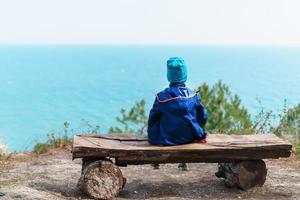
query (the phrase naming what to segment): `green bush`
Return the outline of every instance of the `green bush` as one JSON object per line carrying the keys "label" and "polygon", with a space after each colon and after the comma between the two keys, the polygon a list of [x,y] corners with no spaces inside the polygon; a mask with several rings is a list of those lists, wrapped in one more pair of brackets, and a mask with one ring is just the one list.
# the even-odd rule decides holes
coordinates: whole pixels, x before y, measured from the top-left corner
{"label": "green bush", "polygon": [[300,155],[300,104],[299,104],[293,108],[287,109],[285,105],[285,107],[282,115],[279,115],[279,125],[273,129],[273,132],[280,137],[281,137],[288,140],[292,143],[293,143],[297,154]]}
{"label": "green bush", "polygon": [[241,99],[237,95],[233,95],[230,90],[229,87],[220,81],[219,81],[210,88],[206,83],[205,83],[198,87],[198,91],[200,94],[203,104],[207,110],[208,116],[208,120],[205,128],[208,132],[213,133],[238,134],[248,134],[252,133],[252,124],[250,116],[246,108],[241,105]]}
{"label": "green bush", "polygon": [[287,109],[285,105],[285,107],[282,115],[279,115],[280,121],[279,120],[279,125],[274,129],[274,133],[279,136],[283,136],[283,135],[287,136],[291,136],[295,137],[295,139],[299,140],[300,126],[300,104],[299,104],[293,108]]}
{"label": "green bush", "polygon": [[120,111],[120,115],[116,119],[119,124],[121,124],[121,127],[115,126],[117,127],[110,127],[109,132],[110,133],[131,133],[142,134],[146,134],[147,128],[148,117],[145,110],[145,100],[141,100],[141,101],[136,102],[131,109],[127,112],[123,107]]}
{"label": "green bush", "polygon": [[276,119],[276,115],[270,110],[266,110],[262,104],[261,101],[258,100],[258,102],[260,106],[260,108],[256,115],[254,117],[252,121],[252,127],[253,133],[258,134],[262,134],[269,133],[273,132],[275,124]]}
{"label": "green bush", "polygon": [[[247,134],[251,133],[252,129],[250,116],[245,108],[241,106],[241,102],[240,98],[236,95],[232,95],[230,91],[228,86],[224,84],[220,81],[219,81],[211,88],[205,83],[197,88],[202,98],[202,101],[207,110],[208,114],[208,121],[206,125],[206,131],[213,133],[241,134]],[[109,131],[111,133],[131,133],[146,134],[147,128],[148,115],[146,115],[145,108],[145,99],[140,101],[135,103],[135,104],[128,112],[123,108],[121,109],[120,114],[116,119],[118,123],[122,124],[122,127],[111,127]]]}

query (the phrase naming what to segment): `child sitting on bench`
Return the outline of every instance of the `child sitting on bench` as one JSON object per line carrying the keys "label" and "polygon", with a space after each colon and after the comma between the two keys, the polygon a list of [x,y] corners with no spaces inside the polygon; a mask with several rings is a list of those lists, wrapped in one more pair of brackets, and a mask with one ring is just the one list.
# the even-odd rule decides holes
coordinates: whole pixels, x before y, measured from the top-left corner
{"label": "child sitting on bench", "polygon": [[149,115],[148,126],[148,139],[150,144],[157,145],[165,145],[167,146],[191,143],[195,141],[199,141],[205,142],[206,134],[204,130],[204,127],[207,120],[207,115],[204,106],[202,105],[200,96],[185,86],[185,83],[187,79],[187,68],[184,60],[179,57],[172,57],[167,62],[167,78],[170,83],[169,87],[160,92],[156,96],[155,101]]}
{"label": "child sitting on bench", "polygon": [[205,139],[206,135],[204,128],[207,119],[207,115],[204,107],[201,102],[200,96],[185,86],[185,83],[187,79],[187,69],[184,59],[177,57],[168,59],[167,64],[167,78],[170,83],[169,87],[157,94],[155,100],[153,107],[150,111],[148,125],[148,139],[151,144],[156,145],[177,145],[190,143],[196,140],[199,141]]}

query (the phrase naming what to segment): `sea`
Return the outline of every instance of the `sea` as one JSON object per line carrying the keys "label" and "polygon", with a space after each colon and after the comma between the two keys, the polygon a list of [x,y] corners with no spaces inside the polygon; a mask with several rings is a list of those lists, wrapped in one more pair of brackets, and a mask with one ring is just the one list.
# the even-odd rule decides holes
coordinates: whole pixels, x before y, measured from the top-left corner
{"label": "sea", "polygon": [[300,47],[294,46],[213,46],[139,45],[114,45],[110,46],[96,45],[1,45],[0,51],[0,143],[5,143],[10,151],[30,151],[35,143],[39,141],[45,141],[47,133],[60,132],[65,121],[69,122],[73,130],[72,134],[83,130],[88,125],[92,126],[99,125],[101,133],[106,133],[111,126],[118,125],[116,118],[119,114],[121,108],[129,109],[136,102],[142,99],[146,100],[147,113],[152,106],[156,93],[169,86],[166,78],[166,62],[169,57],[179,56],[185,59],[188,67],[188,75],[187,86],[194,89],[205,82],[211,86],[220,79],[229,86],[233,94],[237,94],[242,99],[242,103],[250,112],[254,116],[262,106],[275,112],[281,112],[286,101],[287,106],[291,107],[300,103]]}

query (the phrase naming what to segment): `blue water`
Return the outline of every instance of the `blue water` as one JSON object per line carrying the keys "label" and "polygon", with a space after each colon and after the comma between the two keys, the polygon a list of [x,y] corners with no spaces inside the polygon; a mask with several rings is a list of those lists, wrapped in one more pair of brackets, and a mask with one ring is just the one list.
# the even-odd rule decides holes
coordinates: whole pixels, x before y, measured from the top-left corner
{"label": "blue water", "polygon": [[83,118],[93,124],[101,124],[101,131],[106,132],[111,125],[116,125],[115,118],[118,114],[121,107],[129,108],[134,102],[143,98],[146,99],[148,111],[153,103],[155,93],[159,91],[168,85],[165,76],[166,72],[165,61],[171,56],[181,56],[186,59],[189,71],[187,85],[193,88],[205,82],[211,85],[220,79],[230,86],[231,90],[240,96],[244,105],[253,114],[257,111],[259,106],[257,99],[261,100],[264,106],[277,112],[281,111],[285,98],[290,107],[300,102],[300,47],[271,47],[215,46],[0,46],[0,138],[4,138],[10,151],[29,150],[34,142],[45,139],[45,134],[52,130],[60,130],[64,121],[69,121],[72,127],[80,127]]}

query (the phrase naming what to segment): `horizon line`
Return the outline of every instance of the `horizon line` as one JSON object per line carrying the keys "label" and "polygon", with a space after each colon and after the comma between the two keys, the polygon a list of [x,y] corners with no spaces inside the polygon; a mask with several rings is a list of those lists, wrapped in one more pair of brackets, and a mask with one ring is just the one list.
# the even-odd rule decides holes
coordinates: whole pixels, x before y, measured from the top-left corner
{"label": "horizon line", "polygon": [[251,44],[247,43],[241,44],[232,44],[228,43],[228,44],[224,43],[220,44],[214,43],[0,43],[0,46],[233,46],[233,47],[237,46],[242,46],[255,47],[253,46],[260,47],[277,47],[275,46],[282,47],[300,47],[300,44],[296,43],[297,44],[272,44],[268,43],[262,44]]}

